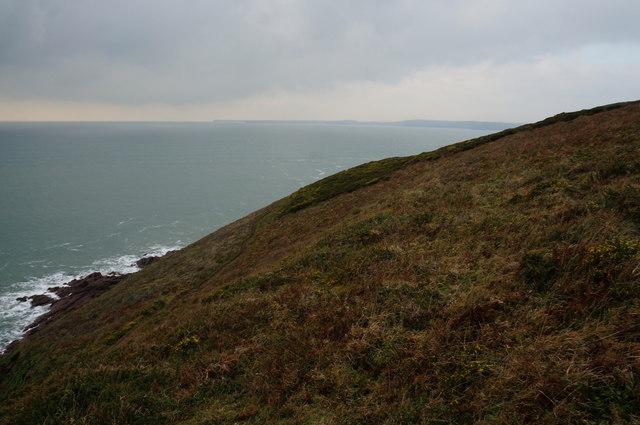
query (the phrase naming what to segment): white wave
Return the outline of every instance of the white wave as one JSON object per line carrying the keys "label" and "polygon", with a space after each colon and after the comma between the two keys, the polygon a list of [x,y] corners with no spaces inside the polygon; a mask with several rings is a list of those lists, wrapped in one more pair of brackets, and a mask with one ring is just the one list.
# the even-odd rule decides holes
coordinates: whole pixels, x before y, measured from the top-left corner
{"label": "white wave", "polygon": [[25,327],[48,310],[48,306],[32,307],[29,301],[25,302],[19,302],[16,298],[27,297],[38,294],[45,294],[55,299],[57,296],[48,290],[48,288],[62,285],[80,276],[70,274],[62,272],[58,272],[50,275],[37,278],[32,278],[22,282],[18,282],[11,285],[4,291],[0,295],[0,322],[2,325],[0,328],[0,354],[8,344],[21,337]]}
{"label": "white wave", "polygon": [[45,263],[48,261],[46,260],[34,260],[30,261],[19,263],[19,265],[29,265],[29,266],[37,264]]}
{"label": "white wave", "polygon": [[167,252],[181,249],[182,245],[174,245],[170,246],[162,245],[152,245],[146,249],[135,254],[131,254],[109,257],[94,261],[92,264],[91,270],[106,274],[112,272],[123,274],[135,272],[140,269],[134,264],[140,258],[152,256],[164,256]]}
{"label": "white wave", "polygon": [[150,246],[144,256],[162,256],[171,251],[175,251],[185,247],[179,239],[175,244],[170,246],[164,245],[158,245],[158,244]]}
{"label": "white wave", "polygon": [[139,269],[134,263],[140,258],[136,255],[123,255],[121,256],[110,257],[94,261],[91,268],[93,271],[105,274],[112,272],[123,274],[135,272]]}
{"label": "white wave", "polygon": [[137,232],[141,233],[144,232],[148,229],[154,229],[170,227],[174,227],[181,223],[179,222],[181,221],[173,221],[173,222],[162,224],[145,226]]}
{"label": "white wave", "polygon": [[43,306],[32,308],[29,301],[23,302],[16,300],[18,298],[41,294],[45,294],[54,298],[58,297],[48,289],[64,285],[72,280],[84,277],[94,272],[99,272],[103,274],[114,272],[121,274],[132,273],[139,270],[135,263],[140,258],[151,256],[161,256],[170,251],[178,250],[184,247],[180,241],[173,245],[152,245],[136,254],[129,254],[104,258],[94,261],[90,265],[82,267],[64,267],[75,270],[71,272],[64,272],[60,271],[40,277],[32,277],[20,282],[13,283],[4,289],[0,294],[0,354],[13,341],[18,339],[22,336],[24,328],[30,324],[38,317],[48,311],[48,306]]}
{"label": "white wave", "polygon": [[49,250],[64,247],[72,244],[69,242],[64,242],[66,243],[62,243],[54,245],[44,248],[45,250]]}

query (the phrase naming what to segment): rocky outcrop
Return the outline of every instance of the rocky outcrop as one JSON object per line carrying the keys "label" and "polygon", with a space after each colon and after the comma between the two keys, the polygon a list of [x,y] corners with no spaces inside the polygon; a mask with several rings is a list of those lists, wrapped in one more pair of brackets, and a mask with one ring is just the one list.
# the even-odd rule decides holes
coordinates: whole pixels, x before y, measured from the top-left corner
{"label": "rocky outcrop", "polygon": [[[73,280],[62,286],[48,288],[48,291],[58,296],[57,299],[49,295],[41,294],[16,298],[16,300],[23,302],[31,301],[31,307],[43,306],[49,304],[51,305],[50,309],[25,328],[24,338],[38,331],[42,325],[54,319],[59,315],[66,311],[76,309],[91,300],[98,297],[107,291],[111,287],[129,276],[131,274],[119,274],[114,272],[104,275],[99,272],[95,272],[84,277]],[[141,269],[155,263],[161,259],[177,251],[170,251],[162,256],[150,256],[139,259],[135,264]],[[5,354],[19,342],[15,341],[5,348]]]}
{"label": "rocky outcrop", "polygon": [[30,300],[31,304],[31,307],[35,307],[50,304],[55,301],[55,299],[45,294],[37,294],[39,295],[25,296],[16,298],[16,300],[22,302],[26,302]]}
{"label": "rocky outcrop", "polygon": [[141,269],[153,264],[163,258],[175,252],[176,251],[168,251],[167,253],[162,256],[153,256],[145,257],[140,259],[135,263],[137,267],[141,268]]}
{"label": "rocky outcrop", "polygon": [[36,319],[36,320],[24,329],[27,330],[26,335],[36,332],[41,325],[48,322],[65,311],[77,308],[89,301],[101,295],[112,286],[124,279],[127,275],[112,273],[105,275],[98,272],[89,275],[83,278],[73,280],[66,285],[48,289],[60,298],[54,299],[46,295],[37,295],[29,297],[33,306],[51,304],[50,310]]}
{"label": "rocky outcrop", "polygon": [[43,294],[39,294],[41,295],[35,295],[28,297],[31,303],[31,306],[34,307],[46,305],[55,302],[55,300],[53,297]]}

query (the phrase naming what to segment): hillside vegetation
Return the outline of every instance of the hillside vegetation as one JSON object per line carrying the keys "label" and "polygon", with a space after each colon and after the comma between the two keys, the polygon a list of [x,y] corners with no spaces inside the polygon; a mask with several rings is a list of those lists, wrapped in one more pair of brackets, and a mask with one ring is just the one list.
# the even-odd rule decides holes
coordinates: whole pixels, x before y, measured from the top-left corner
{"label": "hillside vegetation", "polygon": [[619,424],[640,422],[640,103],[632,102],[569,114],[407,158],[393,158],[366,164],[319,181],[212,234],[115,285],[107,294],[51,322],[0,359],[0,424],[467,424]]}

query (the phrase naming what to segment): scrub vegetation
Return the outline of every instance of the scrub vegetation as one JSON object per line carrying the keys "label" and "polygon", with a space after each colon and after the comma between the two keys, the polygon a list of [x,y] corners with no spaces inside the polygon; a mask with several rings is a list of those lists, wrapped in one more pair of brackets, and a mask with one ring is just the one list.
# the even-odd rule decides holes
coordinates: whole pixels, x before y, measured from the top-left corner
{"label": "scrub vegetation", "polygon": [[371,162],[323,179],[216,232],[120,282],[101,297],[49,323],[0,359],[0,424],[8,424],[450,424],[622,424],[640,421],[640,105],[634,102],[560,115],[543,121],[411,157]]}

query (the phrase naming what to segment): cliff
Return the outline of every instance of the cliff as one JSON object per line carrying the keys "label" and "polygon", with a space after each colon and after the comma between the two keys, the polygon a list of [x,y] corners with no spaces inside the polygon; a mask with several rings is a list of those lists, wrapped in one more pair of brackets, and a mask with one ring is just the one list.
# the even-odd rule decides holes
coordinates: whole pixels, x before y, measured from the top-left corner
{"label": "cliff", "polygon": [[0,360],[0,424],[72,423],[103,424],[254,424],[563,423],[635,423],[640,418],[640,102],[631,102],[571,113],[407,158],[392,158],[363,165],[321,180],[208,236],[112,286],[103,295],[45,324]]}

